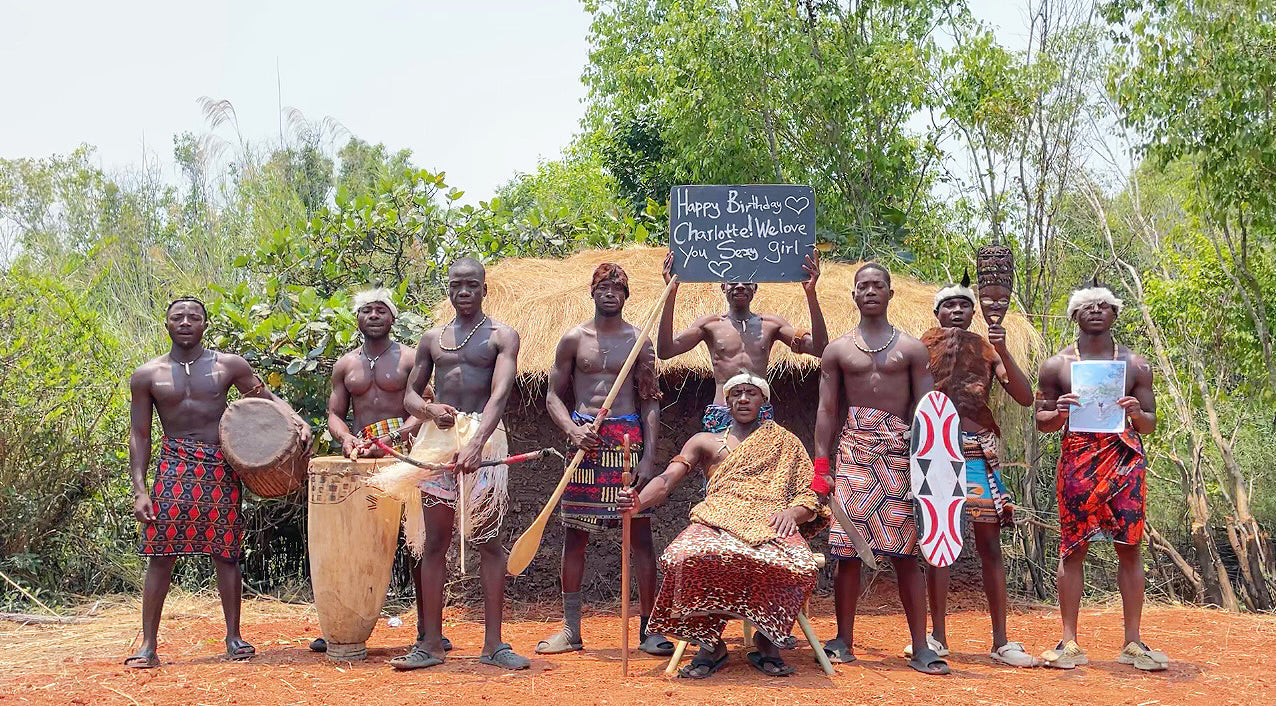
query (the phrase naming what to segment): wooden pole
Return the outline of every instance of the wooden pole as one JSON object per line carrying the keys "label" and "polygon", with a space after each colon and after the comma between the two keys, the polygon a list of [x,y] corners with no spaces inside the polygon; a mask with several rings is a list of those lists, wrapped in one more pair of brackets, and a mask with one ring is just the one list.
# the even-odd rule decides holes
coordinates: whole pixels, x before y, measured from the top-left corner
{"label": "wooden pole", "polygon": [[[459,529],[460,539],[459,543],[460,553],[460,570],[463,577],[466,573],[466,561],[467,493],[465,481],[465,474],[454,472],[457,488],[457,509],[459,513]],[[459,453],[461,446],[460,432],[456,431],[457,444]]]}
{"label": "wooden pole", "polygon": [[[565,490],[586,452],[578,448],[545,506],[529,528],[520,536],[511,549],[507,563],[507,573],[514,576],[520,575],[534,559],[542,540],[544,530]],[[629,374],[656,321],[659,317],[665,301],[677,282],[676,274],[667,285],[641,330],[635,343],[602,405],[594,424],[595,431],[600,426],[621,388],[626,382]]]}
{"label": "wooden pole", "polygon": [[[622,677],[628,677],[630,610],[630,563],[631,541],[630,537],[632,514],[627,510],[622,516],[622,565],[621,588],[621,653]],[[623,437],[623,462],[622,485],[628,488],[632,482],[632,461],[630,436],[627,432]]]}

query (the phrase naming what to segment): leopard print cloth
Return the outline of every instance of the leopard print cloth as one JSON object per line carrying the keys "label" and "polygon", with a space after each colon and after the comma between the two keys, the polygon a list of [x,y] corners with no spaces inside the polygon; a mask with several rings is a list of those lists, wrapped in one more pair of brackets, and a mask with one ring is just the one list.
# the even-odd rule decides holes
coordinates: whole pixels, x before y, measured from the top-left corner
{"label": "leopard print cloth", "polygon": [[814,556],[799,533],[751,546],[728,532],[692,522],[667,548],[659,560],[665,576],[648,625],[648,632],[669,634],[707,649],[715,649],[722,642],[722,631],[729,619],[748,619],[764,635],[779,647],[792,648],[798,643],[791,633],[797,615],[814,588],[818,571]]}

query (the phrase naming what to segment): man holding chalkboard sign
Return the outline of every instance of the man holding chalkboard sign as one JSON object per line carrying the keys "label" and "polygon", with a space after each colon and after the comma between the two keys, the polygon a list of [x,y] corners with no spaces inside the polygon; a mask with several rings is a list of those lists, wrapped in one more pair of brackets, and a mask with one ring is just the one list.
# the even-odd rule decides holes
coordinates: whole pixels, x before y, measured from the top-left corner
{"label": "man holding chalkboard sign", "polygon": [[[689,351],[703,341],[710,353],[716,385],[714,402],[705,409],[703,429],[710,432],[722,432],[732,423],[723,393],[723,382],[741,372],[748,372],[765,380],[772,346],[779,339],[795,351],[819,357],[828,343],[828,333],[816,291],[819,274],[819,252],[813,248],[802,266],[807,278],[801,283],[807,299],[812,325],[812,332],[803,332],[781,316],[753,313],[750,306],[759,285],[751,282],[728,282],[721,285],[727,302],[727,313],[702,316],[688,329],[675,336],[673,332],[673,315],[678,287],[676,283],[665,302],[658,329],[656,350],[660,359],[666,360]],[[671,252],[664,262],[664,277],[667,284],[672,278],[675,254]],[[773,418],[773,405],[768,401],[762,409],[760,419],[765,420]]]}

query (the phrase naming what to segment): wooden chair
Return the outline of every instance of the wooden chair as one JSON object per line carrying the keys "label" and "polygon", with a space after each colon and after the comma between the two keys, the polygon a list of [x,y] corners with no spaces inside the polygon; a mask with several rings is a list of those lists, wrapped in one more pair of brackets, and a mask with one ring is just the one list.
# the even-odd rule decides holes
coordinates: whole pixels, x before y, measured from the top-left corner
{"label": "wooden chair", "polygon": [[[806,606],[797,615],[797,621],[807,641],[815,652],[816,658],[826,675],[833,676],[835,672],[833,667],[805,612],[809,605],[809,599]],[[674,652],[665,670],[665,675],[672,676],[676,674],[680,662],[689,643],[680,639],[676,644]],[[752,644],[752,627],[747,620],[742,623],[745,645]],[[822,568],[826,565],[826,558],[821,554],[813,554],[817,567]]]}

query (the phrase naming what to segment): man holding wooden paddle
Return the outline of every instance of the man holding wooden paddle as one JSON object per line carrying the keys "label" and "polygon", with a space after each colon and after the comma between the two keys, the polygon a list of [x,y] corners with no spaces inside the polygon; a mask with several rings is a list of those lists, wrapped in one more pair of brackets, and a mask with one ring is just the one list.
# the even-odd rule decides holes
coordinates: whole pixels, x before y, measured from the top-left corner
{"label": "man holding wooden paddle", "polygon": [[[655,352],[650,344],[640,340],[646,335],[623,319],[623,308],[629,295],[628,276],[618,264],[602,263],[593,274],[590,289],[595,306],[594,318],[571,329],[560,340],[548,385],[547,408],[550,417],[585,454],[563,492],[560,509],[564,531],[561,576],[564,610],[564,627],[535,647],[538,654],[556,654],[583,649],[580,590],[583,578],[586,549],[592,532],[620,525],[621,513],[616,509],[625,471],[623,439],[628,434],[637,460],[637,484],[639,488],[654,476],[654,451],[659,429],[659,386],[655,371]],[[654,655],[671,655],[674,645],[661,635],[647,635],[646,628],[656,594],[657,572],[649,512],[632,518],[631,535],[641,611],[641,650]],[[642,343],[635,367],[618,386],[617,381],[631,364],[627,362],[637,343]],[[603,409],[613,387],[617,388],[610,408]]]}

